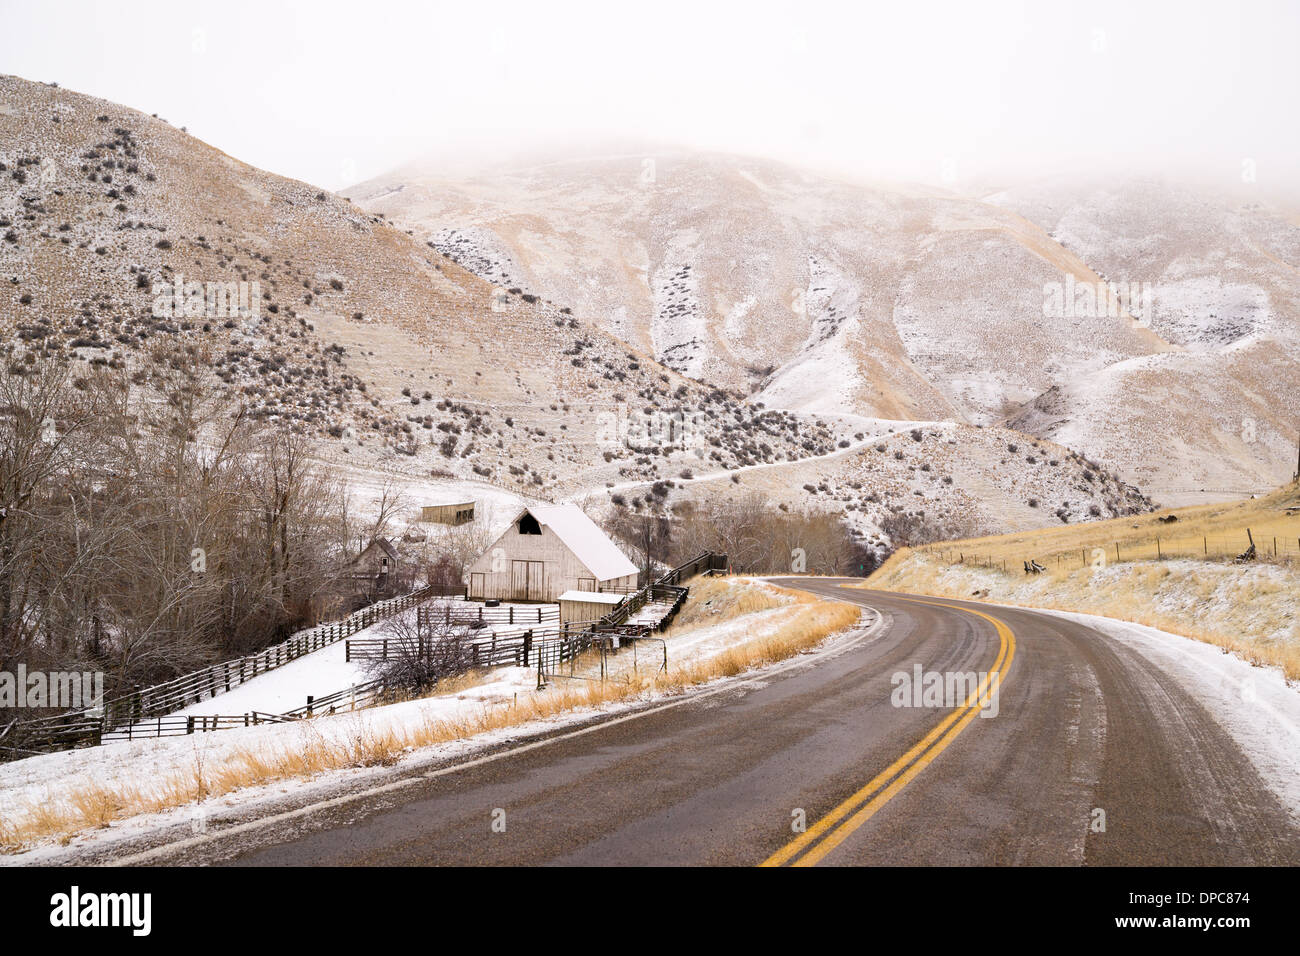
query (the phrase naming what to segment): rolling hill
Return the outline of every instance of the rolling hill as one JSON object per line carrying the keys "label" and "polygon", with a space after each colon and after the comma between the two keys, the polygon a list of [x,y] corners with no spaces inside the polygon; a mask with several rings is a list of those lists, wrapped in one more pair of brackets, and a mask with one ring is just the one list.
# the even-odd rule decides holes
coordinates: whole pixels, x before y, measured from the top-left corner
{"label": "rolling hill", "polygon": [[[0,76],[0,202],[0,328],[11,363],[34,355],[63,356],[83,373],[105,368],[144,381],[176,347],[198,356],[211,373],[211,386],[262,419],[316,438],[317,454],[371,498],[383,477],[396,477],[426,496],[448,491],[586,500],[602,510],[622,496],[654,509],[760,482],[771,505],[843,513],[862,534],[872,535],[884,513],[971,514],[981,530],[1030,527],[1150,508],[1143,494],[1083,455],[998,427],[999,416],[1051,386],[1051,368],[1004,349],[987,381],[951,331],[962,325],[947,286],[966,249],[990,245],[1009,257],[1000,274],[1008,282],[1026,262],[1050,276],[1031,245],[1071,258],[1015,212],[904,190],[856,191],[767,165],[733,166],[717,157],[666,159],[651,166],[614,159],[536,172],[490,204],[470,187],[446,200],[438,190],[399,184],[360,190],[356,202],[246,165],[153,116],[49,85]],[[1067,327],[1025,330],[1025,348],[1045,353],[1058,337],[1058,358],[1077,373],[1107,367],[1090,346],[1105,342],[1105,361],[1155,355],[1169,347],[1149,333],[1116,321],[1104,337]],[[932,464],[893,449],[918,424],[931,425]],[[257,288],[246,311],[222,309],[212,285],[242,282]],[[434,206],[413,211],[441,226],[389,221],[387,207],[418,194]],[[482,222],[450,215],[460,208],[480,208]],[[898,303],[898,284],[909,287],[907,317]],[[952,314],[939,322],[918,304]]]}
{"label": "rolling hill", "polygon": [[[1297,206],[1253,187],[1183,186],[1159,178],[1063,179],[1006,189],[976,200],[916,186],[842,183],[767,161],[725,155],[646,151],[509,166],[469,176],[414,165],[345,191],[361,205],[405,224],[453,260],[492,281],[551,298],[694,379],[747,394],[771,407],[822,415],[1006,426],[1067,445],[1169,501],[1201,500],[1275,486],[1292,475],[1300,410],[1300,303],[1295,264],[1300,258]],[[1075,289],[1114,283],[1142,294],[1113,308],[1048,308],[1049,287]]]}

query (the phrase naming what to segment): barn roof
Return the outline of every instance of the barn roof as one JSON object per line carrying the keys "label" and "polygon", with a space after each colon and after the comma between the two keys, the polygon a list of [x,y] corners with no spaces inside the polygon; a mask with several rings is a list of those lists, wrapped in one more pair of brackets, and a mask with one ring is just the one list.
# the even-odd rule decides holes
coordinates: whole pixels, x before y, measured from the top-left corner
{"label": "barn roof", "polygon": [[550,528],[579,560],[601,581],[637,574],[639,569],[618,548],[608,536],[575,504],[568,503],[555,505],[538,505],[526,509],[540,524]]}
{"label": "barn roof", "polygon": [[563,602],[598,604],[613,606],[622,602],[626,595],[607,592],[584,591],[578,590],[569,590],[559,596],[558,601]]}

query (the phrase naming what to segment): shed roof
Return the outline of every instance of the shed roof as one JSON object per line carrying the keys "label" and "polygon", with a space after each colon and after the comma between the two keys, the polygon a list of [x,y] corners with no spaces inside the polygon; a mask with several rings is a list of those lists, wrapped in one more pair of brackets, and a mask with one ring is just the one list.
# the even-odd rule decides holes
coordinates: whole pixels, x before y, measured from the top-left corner
{"label": "shed roof", "polygon": [[571,590],[563,593],[557,600],[561,602],[585,603],[592,604],[617,605],[627,596],[610,592],[599,592],[591,591]]}

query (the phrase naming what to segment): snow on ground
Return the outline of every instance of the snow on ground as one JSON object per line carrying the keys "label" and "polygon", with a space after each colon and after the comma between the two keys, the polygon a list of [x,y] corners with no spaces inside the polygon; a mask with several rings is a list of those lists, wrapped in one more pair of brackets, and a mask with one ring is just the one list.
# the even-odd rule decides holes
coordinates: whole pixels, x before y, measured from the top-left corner
{"label": "snow on ground", "polygon": [[[265,714],[281,714],[306,705],[308,695],[318,699],[369,680],[362,662],[346,662],[345,657],[345,641],[341,640],[216,696],[177,711],[174,716],[225,715],[241,715],[256,711]],[[352,637],[374,637],[382,627],[382,623],[358,632]],[[150,722],[146,720],[137,725],[147,733]]]}
{"label": "snow on ground", "polygon": [[657,625],[671,608],[671,603],[653,602],[648,602],[639,609],[627,619],[626,623],[630,625]]}
{"label": "snow on ground", "polygon": [[[346,639],[385,637],[387,621],[382,621],[353,635],[249,681],[226,693],[201,701],[175,713],[181,716],[216,715],[240,715],[252,712],[280,714],[305,706],[308,694],[318,699],[373,679],[367,672],[364,661],[347,662],[346,657]],[[518,629],[520,625],[500,624],[487,626],[473,633],[475,637],[485,637],[496,632]],[[476,608],[475,603],[434,601],[425,606],[442,607],[449,603],[454,606]],[[535,613],[539,606],[503,603],[502,610],[512,607]],[[147,732],[150,722],[146,720],[139,725]]]}
{"label": "snow on ground", "polygon": [[[33,805],[57,806],[70,794],[92,788],[155,787],[173,778],[209,771],[245,752],[271,754],[317,744],[343,744],[390,729],[419,727],[431,720],[453,720],[477,716],[490,707],[505,705],[536,690],[536,672],[530,668],[506,667],[490,671],[483,682],[460,692],[310,720],[159,739],[138,740],[43,755],[0,765],[0,819],[11,817]],[[197,834],[209,815],[227,812],[227,808],[271,811],[299,794],[332,792],[343,786],[357,787],[392,774],[388,767],[349,768],[309,778],[280,780],[174,810],[137,816],[72,838],[70,851],[49,843],[20,854],[0,857],[0,865],[50,863],[77,851],[190,821]],[[712,655],[736,643],[775,632],[794,607],[780,607],[681,632],[670,639],[670,660],[675,664]],[[667,693],[655,691],[640,699],[595,708],[579,708],[562,714],[419,750],[416,762],[428,763],[461,757],[491,745],[587,720],[596,712],[624,712],[648,700],[661,700]],[[765,673],[793,665],[786,660],[755,671],[748,679],[761,679]],[[617,659],[631,666],[632,655],[621,652]],[[766,582],[748,582],[781,593]]]}
{"label": "snow on ground", "polygon": [[497,537],[529,501],[520,495],[485,481],[435,478],[412,473],[394,466],[389,470],[376,465],[366,465],[349,461],[345,455],[336,452],[327,456],[327,464],[346,481],[349,488],[357,497],[356,506],[358,513],[369,514],[376,512],[387,481],[392,481],[404,496],[406,506],[397,517],[409,526],[426,529],[432,526],[414,521],[422,505],[450,501],[474,501],[476,505],[476,522],[483,525],[488,535]]}
{"label": "snow on ground", "polygon": [[810,414],[852,414],[861,404],[857,397],[866,384],[862,375],[859,359],[850,352],[848,342],[858,337],[861,325],[858,284],[818,257],[809,256],[809,280],[803,304],[810,322],[809,335],[797,356],[783,365],[764,386],[757,398],[768,406]]}
{"label": "snow on ground", "polygon": [[708,319],[701,304],[697,273],[693,269],[691,248],[696,238],[693,233],[683,233],[676,236],[653,280],[653,315],[650,331],[656,358],[665,365],[683,374],[700,379],[709,351]]}

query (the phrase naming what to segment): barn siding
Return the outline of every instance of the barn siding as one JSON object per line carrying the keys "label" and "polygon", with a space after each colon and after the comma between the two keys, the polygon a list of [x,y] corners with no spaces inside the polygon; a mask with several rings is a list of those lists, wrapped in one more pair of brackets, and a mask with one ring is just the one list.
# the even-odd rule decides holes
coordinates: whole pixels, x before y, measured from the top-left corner
{"label": "barn siding", "polygon": [[[540,535],[520,535],[517,521],[510,525],[506,532],[469,567],[468,574],[483,574],[483,597],[488,599],[525,600],[523,594],[516,594],[513,585],[513,561],[541,561],[544,566],[544,583],[538,595],[529,594],[526,600],[552,602],[567,590],[579,590],[580,578],[592,579],[594,575],[548,526],[542,526]],[[605,586],[635,586],[636,574],[599,583]]]}

